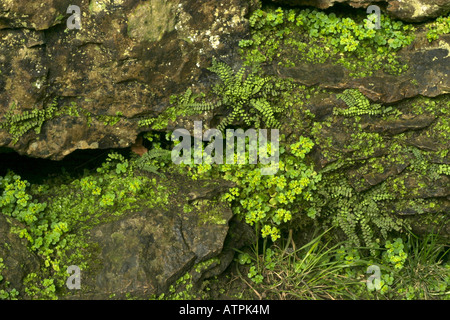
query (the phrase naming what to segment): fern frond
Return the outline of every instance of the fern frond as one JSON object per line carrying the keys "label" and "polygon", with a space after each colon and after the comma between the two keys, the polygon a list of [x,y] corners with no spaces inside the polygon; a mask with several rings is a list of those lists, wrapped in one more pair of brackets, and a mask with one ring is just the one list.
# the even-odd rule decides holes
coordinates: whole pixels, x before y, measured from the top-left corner
{"label": "fern frond", "polygon": [[210,111],[216,109],[219,105],[220,107],[221,103],[217,104],[212,103],[208,102],[204,102],[206,103],[192,103],[185,106],[190,107],[191,107],[195,110],[202,111]]}
{"label": "fern frond", "polygon": [[376,115],[385,114],[391,112],[393,108],[385,108],[379,104],[373,104],[371,105],[369,101],[361,92],[356,89],[347,89],[342,93],[335,96],[344,101],[348,107],[347,109],[341,109],[335,108],[333,112],[336,115],[342,115],[347,117],[354,116],[365,115],[363,114],[372,115]]}
{"label": "fern frond", "polygon": [[212,65],[208,70],[217,74],[219,77],[227,86],[230,85],[234,74],[232,68],[226,64],[222,62],[218,62],[213,56]]}
{"label": "fern frond", "polygon": [[271,82],[269,77],[260,77],[254,71],[246,74],[247,68],[241,68],[235,74],[230,66],[213,58],[212,65],[209,70],[217,74],[223,83],[216,84],[212,90],[220,99],[218,103],[189,103],[195,110],[206,111],[212,110],[224,105],[229,112],[226,118],[223,119],[217,128],[222,131],[235,120],[239,120],[250,126],[253,123],[258,129],[263,121],[267,127],[272,127],[279,128],[280,125],[274,114],[283,111],[280,107],[274,108],[269,102],[272,97],[280,95],[278,91],[274,89],[274,84]]}
{"label": "fern frond", "polygon": [[163,149],[159,149],[153,148],[144,154],[136,160],[135,164],[137,168],[149,172],[161,175],[158,171],[159,167],[158,164],[161,162],[167,162],[171,160],[171,151]]}

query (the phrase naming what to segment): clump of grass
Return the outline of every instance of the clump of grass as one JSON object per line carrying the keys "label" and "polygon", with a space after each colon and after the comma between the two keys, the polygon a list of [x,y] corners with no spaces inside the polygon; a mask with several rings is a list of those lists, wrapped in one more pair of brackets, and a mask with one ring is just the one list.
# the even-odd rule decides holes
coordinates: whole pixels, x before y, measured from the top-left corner
{"label": "clump of grass", "polygon": [[[262,250],[266,253],[253,259],[259,269],[261,282],[256,275],[252,277],[254,284],[249,283],[240,272],[241,278],[259,298],[265,298],[285,300],[299,299],[314,300],[357,299],[356,290],[352,290],[353,286],[361,287],[362,281],[347,276],[347,270],[358,265],[362,261],[354,261],[350,262],[339,259],[339,251],[343,243],[331,245],[329,241],[324,243],[323,236],[326,232],[315,237],[308,243],[297,249],[291,237],[284,248],[275,243],[271,248]],[[252,275],[252,265],[248,276]]]}
{"label": "clump of grass", "polygon": [[437,234],[428,234],[422,239],[410,234],[409,240],[406,245],[409,256],[401,273],[399,273],[397,287],[397,294],[404,295],[406,299],[421,299],[425,300],[450,299],[450,263],[445,261],[450,249],[450,245],[442,240]]}
{"label": "clump of grass", "polygon": [[[314,237],[311,241],[297,249],[290,235],[285,246],[280,246],[278,242],[267,248],[264,241],[262,252],[258,254],[258,245],[253,246],[253,254],[241,252],[238,261],[242,266],[236,270],[240,279],[248,288],[245,295],[260,299],[301,300],[353,300],[357,299],[380,300],[446,300],[450,298],[450,264],[444,260],[449,251],[449,245],[435,234],[430,234],[421,239],[417,236],[411,235],[403,241],[398,237],[394,243],[386,242],[385,248],[380,248],[376,256],[367,255],[368,248],[350,246],[348,242],[334,243],[324,240],[326,232]],[[369,289],[367,282],[370,276],[368,267],[376,265],[380,268],[379,285],[374,289]],[[399,263],[396,259],[402,256],[408,257]]]}

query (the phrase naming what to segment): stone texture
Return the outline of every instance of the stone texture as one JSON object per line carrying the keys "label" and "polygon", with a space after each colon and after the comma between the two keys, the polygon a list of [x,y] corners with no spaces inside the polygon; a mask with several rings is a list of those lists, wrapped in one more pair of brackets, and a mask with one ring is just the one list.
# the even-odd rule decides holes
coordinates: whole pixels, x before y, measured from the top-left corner
{"label": "stone texture", "polygon": [[[58,160],[77,149],[129,147],[135,141],[138,133],[144,129],[138,127],[139,118],[156,116],[166,109],[171,95],[182,93],[194,84],[200,92],[208,82],[204,70],[210,65],[213,54],[231,63],[236,60],[234,49],[239,38],[248,31],[248,23],[244,17],[248,10],[248,4],[238,0],[216,1],[174,0],[168,1],[156,0],[86,1],[49,0],[45,2],[8,0],[0,5],[0,114],[5,114],[14,101],[19,111],[46,107],[54,98],[58,98],[58,108],[73,102],[91,114],[94,119],[89,127],[85,118],[64,116],[46,121],[39,136],[31,129],[15,145],[6,130],[0,130],[0,146],[12,147],[21,154]],[[65,24],[70,15],[65,12],[69,4],[78,5],[81,11],[81,29],[68,29]],[[106,126],[100,121],[95,121],[95,116],[106,115],[114,116],[120,111],[124,117],[114,126]]]}
{"label": "stone texture", "polygon": [[[40,266],[40,262],[37,256],[29,251],[27,247],[26,240],[20,238],[18,235],[11,232],[11,225],[6,217],[0,214],[0,258],[2,258],[5,269],[0,272],[4,279],[0,283],[0,289],[8,291],[15,289],[20,292],[23,292],[23,280],[28,274],[39,271]],[[6,282],[9,282],[9,286],[5,287]]]}
{"label": "stone texture", "polygon": [[287,67],[272,65],[267,68],[269,73],[292,78],[305,85],[310,86],[317,85],[323,88],[336,89],[357,88],[372,101],[384,103],[393,103],[419,95],[434,97],[450,92],[450,35],[442,35],[438,41],[429,43],[422,34],[418,34],[416,39],[410,46],[398,51],[400,61],[406,61],[410,69],[398,76],[387,74],[381,70],[376,71],[373,75],[358,79],[352,78],[345,67],[328,63],[316,64],[297,63],[295,67]]}
{"label": "stone texture", "polygon": [[[173,177],[181,190],[173,197],[167,208],[155,208],[128,215],[116,221],[103,223],[90,230],[89,241],[97,253],[91,260],[99,262],[92,264],[92,268],[82,273],[83,289],[79,292],[69,291],[66,299],[106,299],[114,292],[116,298],[124,298],[128,293],[135,297],[148,298],[152,295],[166,292],[172,284],[187,272],[192,272],[195,265],[213,258],[218,258],[220,262],[212,264],[200,272],[196,272],[193,279],[194,285],[202,279],[220,274],[231,262],[234,255],[234,249],[249,243],[248,227],[236,221],[230,222],[233,215],[228,204],[213,199],[231,185],[223,181],[201,181],[193,186],[182,179]],[[188,212],[183,209],[185,204],[190,204],[194,210]],[[194,199],[191,194],[202,195]]]}
{"label": "stone texture", "polygon": [[450,3],[446,0],[375,0],[296,0],[271,0],[277,3],[298,6],[313,6],[322,9],[327,9],[337,4],[344,4],[354,8],[366,8],[371,5],[378,5],[382,8],[386,7],[386,10],[389,15],[395,18],[410,22],[419,22],[447,14],[450,10]]}

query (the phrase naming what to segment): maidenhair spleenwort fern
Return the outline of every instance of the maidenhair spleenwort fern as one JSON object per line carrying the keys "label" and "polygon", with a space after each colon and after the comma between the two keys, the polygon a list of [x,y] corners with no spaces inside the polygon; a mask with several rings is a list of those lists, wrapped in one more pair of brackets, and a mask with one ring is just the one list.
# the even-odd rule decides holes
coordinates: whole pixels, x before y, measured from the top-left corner
{"label": "maidenhair spleenwort fern", "polygon": [[376,239],[380,236],[387,240],[389,232],[395,231],[399,232],[408,226],[406,222],[401,219],[391,215],[387,209],[386,204],[394,197],[387,191],[384,183],[376,186],[364,192],[356,192],[343,175],[344,174],[335,174],[324,179],[318,191],[317,204],[316,210],[320,216],[329,218],[333,224],[337,226],[342,230],[349,241],[354,245],[359,247],[364,243],[370,250],[373,255],[378,245]]}
{"label": "maidenhair spleenwort fern", "polygon": [[163,149],[159,149],[153,148],[144,154],[136,160],[135,164],[137,168],[149,172],[161,175],[157,170],[165,163],[171,161],[171,151]]}
{"label": "maidenhair spleenwort fern", "polygon": [[370,115],[379,115],[386,114],[392,111],[392,107],[385,108],[379,104],[373,104],[371,105],[369,101],[361,92],[356,89],[346,89],[342,94],[337,94],[337,98],[341,99],[347,104],[348,108],[344,109],[335,108],[333,112],[336,115],[342,115],[347,117],[363,115],[365,114]]}
{"label": "maidenhair spleenwort fern", "polygon": [[40,134],[44,122],[54,117],[55,113],[57,110],[56,104],[57,106],[56,98],[50,105],[43,109],[39,109],[35,108],[30,111],[25,111],[19,114],[14,112],[16,108],[16,104],[14,102],[7,113],[6,113],[4,121],[0,122],[0,128],[8,131],[12,135],[13,139],[12,144],[16,144],[22,136],[30,130],[35,129],[36,134]]}
{"label": "maidenhair spleenwort fern", "polygon": [[247,73],[245,68],[241,68],[236,74],[231,67],[226,64],[213,59],[212,64],[209,70],[217,74],[221,80],[222,83],[215,85],[212,89],[213,93],[219,97],[218,102],[190,103],[187,106],[199,111],[210,111],[224,106],[228,112],[216,128],[222,131],[229,125],[236,121],[243,121],[245,125],[251,126],[253,125],[259,129],[263,123],[269,128],[279,128],[280,124],[275,117],[275,113],[282,111],[281,108],[274,106],[271,102],[271,98],[279,95],[280,91],[274,83],[267,77],[260,77],[254,72]]}

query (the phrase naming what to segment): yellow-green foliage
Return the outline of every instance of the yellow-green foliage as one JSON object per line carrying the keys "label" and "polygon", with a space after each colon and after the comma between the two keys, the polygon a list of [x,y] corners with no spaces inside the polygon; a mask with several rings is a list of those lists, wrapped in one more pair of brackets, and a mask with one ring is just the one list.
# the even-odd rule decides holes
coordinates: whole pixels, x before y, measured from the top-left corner
{"label": "yellow-green foliage", "polygon": [[[34,251],[43,260],[44,264],[39,273],[31,273],[24,279],[25,293],[31,299],[39,298],[56,299],[56,289],[63,287],[67,275],[63,266],[75,264],[84,270],[90,266],[90,253],[86,249],[88,245],[85,238],[86,231],[101,222],[116,219],[125,213],[134,211],[142,207],[149,208],[160,206],[167,206],[171,192],[163,185],[157,183],[156,179],[143,175],[135,174],[135,161],[125,159],[121,154],[111,153],[105,163],[94,173],[86,172],[84,176],[77,179],[64,176],[62,182],[49,186],[45,184],[41,185],[32,185],[10,171],[5,177],[0,177],[0,212],[5,215],[20,222],[19,227],[13,227],[11,231],[26,239],[30,250]],[[45,202],[37,201],[37,197],[46,199]]]}
{"label": "yellow-green foliage", "polygon": [[314,145],[310,138],[300,137],[296,143],[291,144],[287,150],[280,149],[279,171],[274,175],[261,175],[261,164],[249,164],[237,165],[225,164],[214,166],[207,164],[196,165],[193,171],[193,178],[204,177],[220,177],[233,182],[237,185],[222,197],[231,203],[233,212],[252,226],[265,238],[270,237],[273,242],[280,237],[280,228],[288,226],[294,218],[301,220],[307,217],[315,217],[315,212],[311,205],[314,200],[314,191],[321,178],[305,160],[305,156],[309,153]]}
{"label": "yellow-green foliage", "polygon": [[429,29],[427,33],[427,37],[429,41],[430,43],[431,41],[439,39],[439,36],[443,34],[449,34],[450,32],[450,16],[446,17],[442,16],[438,18],[437,18],[435,22],[434,22],[429,25]]}
{"label": "yellow-green foliage", "polygon": [[398,74],[405,70],[408,66],[401,66],[394,54],[401,48],[411,44],[414,38],[414,27],[406,25],[399,21],[393,21],[388,16],[381,15],[381,29],[367,28],[368,19],[356,18],[308,9],[300,10],[284,10],[280,8],[274,10],[269,8],[265,10],[255,10],[249,20],[252,31],[252,38],[240,41],[240,45],[245,55],[247,64],[254,66],[275,59],[279,60],[279,64],[289,67],[301,62],[323,63],[328,60],[334,63],[341,64],[351,71],[351,75],[357,77],[371,76],[375,71],[383,68],[390,73]]}

